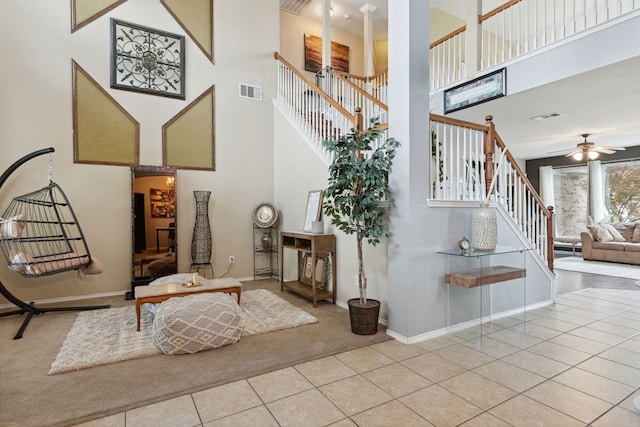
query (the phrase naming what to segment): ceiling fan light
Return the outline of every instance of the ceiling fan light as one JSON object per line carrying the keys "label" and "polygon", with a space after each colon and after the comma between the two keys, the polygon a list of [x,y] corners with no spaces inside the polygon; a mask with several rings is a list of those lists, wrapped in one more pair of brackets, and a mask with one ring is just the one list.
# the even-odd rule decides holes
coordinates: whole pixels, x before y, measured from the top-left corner
{"label": "ceiling fan light", "polygon": [[580,152],[573,154],[572,158],[573,157],[576,161],[581,161],[583,157],[583,154]]}
{"label": "ceiling fan light", "polygon": [[589,151],[587,155],[590,160],[593,160],[599,157],[599,153],[595,151]]}

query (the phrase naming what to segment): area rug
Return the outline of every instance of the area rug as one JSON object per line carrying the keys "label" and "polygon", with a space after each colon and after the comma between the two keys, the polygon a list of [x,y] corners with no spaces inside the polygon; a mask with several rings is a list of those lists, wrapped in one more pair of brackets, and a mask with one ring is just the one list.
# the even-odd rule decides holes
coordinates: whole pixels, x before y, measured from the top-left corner
{"label": "area rug", "polygon": [[640,280],[640,266],[607,262],[591,261],[586,261],[579,257],[570,257],[558,258],[554,260],[554,269],[573,271],[588,273],[611,276],[631,279]]}
{"label": "area rug", "polygon": [[[152,333],[153,315],[143,309],[141,315],[141,330],[136,332],[136,315],[134,306],[80,312],[65,339],[59,352],[51,366],[48,375],[56,374],[127,360],[159,354],[162,353],[152,344]],[[291,328],[318,322],[317,318],[286,301],[266,289],[243,291],[240,305],[242,316],[243,338],[273,331]]]}

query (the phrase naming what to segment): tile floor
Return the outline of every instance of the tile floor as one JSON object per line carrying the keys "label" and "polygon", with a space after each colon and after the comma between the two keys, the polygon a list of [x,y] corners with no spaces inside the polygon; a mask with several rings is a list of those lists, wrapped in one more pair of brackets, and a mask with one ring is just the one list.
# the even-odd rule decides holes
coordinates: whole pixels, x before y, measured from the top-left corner
{"label": "tile floor", "polygon": [[482,342],[461,339],[462,334],[451,334],[408,346],[393,340],[305,363],[255,377],[131,410],[82,424],[83,427],[111,426],[116,427],[153,426],[381,426],[585,426],[640,427],[640,413],[635,410],[632,401],[640,392],[640,291],[592,288],[557,297],[557,304],[527,312],[526,329],[503,328],[492,324],[485,324]]}

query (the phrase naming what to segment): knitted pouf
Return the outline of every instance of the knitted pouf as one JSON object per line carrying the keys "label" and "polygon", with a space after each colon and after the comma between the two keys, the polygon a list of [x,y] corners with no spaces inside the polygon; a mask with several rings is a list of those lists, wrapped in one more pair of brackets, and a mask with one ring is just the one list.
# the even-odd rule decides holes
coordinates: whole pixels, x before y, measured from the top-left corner
{"label": "knitted pouf", "polygon": [[241,336],[242,330],[240,326],[241,320],[241,313],[236,298],[224,293],[204,293],[169,299],[160,304],[154,318],[152,332],[153,344],[165,354],[177,354],[194,353],[219,347],[237,342]]}

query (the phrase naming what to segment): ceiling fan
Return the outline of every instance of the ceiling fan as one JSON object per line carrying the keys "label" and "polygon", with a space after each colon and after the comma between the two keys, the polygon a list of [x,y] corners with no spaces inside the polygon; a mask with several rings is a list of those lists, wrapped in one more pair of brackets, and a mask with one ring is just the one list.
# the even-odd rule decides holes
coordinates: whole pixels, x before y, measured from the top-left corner
{"label": "ceiling fan", "polygon": [[584,159],[590,160],[594,160],[599,157],[600,154],[612,154],[620,150],[625,150],[625,148],[619,147],[603,147],[597,146],[592,142],[586,140],[590,134],[586,133],[581,135],[584,139],[584,141],[577,144],[577,148],[564,156],[567,157],[573,157],[575,160],[580,161]]}

